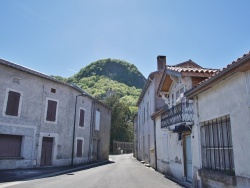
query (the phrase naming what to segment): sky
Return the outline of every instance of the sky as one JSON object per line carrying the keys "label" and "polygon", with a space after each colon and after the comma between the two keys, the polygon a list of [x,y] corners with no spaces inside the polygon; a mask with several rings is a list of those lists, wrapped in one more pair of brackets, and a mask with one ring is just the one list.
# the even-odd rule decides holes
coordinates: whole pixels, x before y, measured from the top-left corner
{"label": "sky", "polygon": [[157,55],[166,55],[168,65],[174,65],[191,59],[202,67],[211,68],[222,68],[233,61],[250,51],[250,17],[249,10],[250,0],[122,0],[21,0],[0,0],[0,58],[32,69],[50,75],[55,75],[67,78],[74,75],[82,68],[97,60],[109,58],[124,60],[135,65],[143,75],[147,78],[149,74],[157,69]]}

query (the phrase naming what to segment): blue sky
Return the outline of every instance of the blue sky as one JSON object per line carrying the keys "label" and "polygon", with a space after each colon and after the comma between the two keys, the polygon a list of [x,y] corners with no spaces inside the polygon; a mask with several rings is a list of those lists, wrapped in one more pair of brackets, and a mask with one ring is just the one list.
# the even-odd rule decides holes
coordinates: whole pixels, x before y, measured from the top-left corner
{"label": "blue sky", "polygon": [[167,55],[167,64],[172,65],[191,59],[202,66],[212,68],[222,68],[250,50],[250,17],[249,13],[250,1],[246,0],[152,0],[70,0],[1,0],[0,5],[0,58],[31,68],[49,75],[57,75],[68,78],[90,63],[100,59],[111,58],[124,60],[137,66],[146,78],[150,72],[156,71],[156,55]]}

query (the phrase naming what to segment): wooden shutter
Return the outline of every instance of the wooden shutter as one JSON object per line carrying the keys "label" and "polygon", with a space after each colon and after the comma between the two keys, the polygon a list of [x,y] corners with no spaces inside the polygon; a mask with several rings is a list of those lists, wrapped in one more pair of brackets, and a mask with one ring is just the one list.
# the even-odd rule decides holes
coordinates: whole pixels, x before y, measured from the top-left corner
{"label": "wooden shutter", "polygon": [[18,116],[18,111],[19,107],[20,97],[21,96],[20,93],[15,92],[11,91],[9,91],[8,96],[7,106],[6,111],[6,115]]}
{"label": "wooden shutter", "polygon": [[82,109],[80,109],[80,113],[79,126],[84,127],[84,121],[85,111]]}
{"label": "wooden shutter", "polygon": [[0,157],[20,157],[21,148],[22,140],[22,136],[14,135],[0,134]]}
{"label": "wooden shutter", "polygon": [[56,101],[48,100],[47,113],[46,120],[49,121],[55,121],[56,119],[56,115],[57,103]]}
{"label": "wooden shutter", "polygon": [[84,141],[80,140],[77,140],[77,157],[82,157],[82,142]]}

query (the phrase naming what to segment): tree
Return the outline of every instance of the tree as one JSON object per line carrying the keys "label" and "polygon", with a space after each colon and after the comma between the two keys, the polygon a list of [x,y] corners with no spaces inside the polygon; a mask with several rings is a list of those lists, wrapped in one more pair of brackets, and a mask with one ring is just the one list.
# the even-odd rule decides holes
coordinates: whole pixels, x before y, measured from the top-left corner
{"label": "tree", "polygon": [[112,144],[114,140],[118,141],[131,142],[133,139],[133,129],[131,119],[131,112],[128,105],[123,102],[120,101],[117,95],[112,95],[108,97],[107,97],[104,103],[112,109],[111,122],[110,144],[110,149],[112,153],[113,149],[113,145]]}

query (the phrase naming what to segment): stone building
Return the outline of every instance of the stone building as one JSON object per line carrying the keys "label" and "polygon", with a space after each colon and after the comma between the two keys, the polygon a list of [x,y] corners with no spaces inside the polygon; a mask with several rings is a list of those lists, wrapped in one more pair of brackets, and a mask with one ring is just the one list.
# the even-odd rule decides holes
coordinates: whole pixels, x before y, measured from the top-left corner
{"label": "stone building", "polygon": [[[49,76],[2,59],[0,59],[0,156],[0,169],[28,168],[46,166],[60,166],[87,162],[93,159],[108,159],[108,153],[111,118],[110,109],[76,86],[59,81]],[[94,150],[93,139],[94,135],[99,141],[99,158],[93,156]],[[99,126],[98,133],[94,133],[93,127]]]}
{"label": "stone building", "polygon": [[192,172],[193,186],[198,187],[250,187],[250,169],[249,164],[250,152],[249,148],[250,142],[249,136],[250,132],[250,52],[236,60],[220,71],[204,81],[185,94],[186,97],[194,101],[194,124],[192,132],[192,149],[194,154],[192,158]]}
{"label": "stone building", "polygon": [[134,128],[136,131],[135,139],[138,140],[135,147],[137,148],[136,152],[137,159],[144,161],[148,164],[154,168],[156,168],[155,147],[155,137],[154,133],[155,133],[154,121],[150,118],[151,114],[158,110],[163,104],[163,98],[156,96],[156,92],[163,72],[163,70],[166,64],[166,56],[157,56],[157,71],[150,73],[143,89],[137,103],[138,109],[137,118],[136,116],[137,123],[134,122]]}
{"label": "stone building", "polygon": [[193,102],[190,100],[186,100],[184,93],[189,90],[208,77],[213,75],[218,70],[204,68],[197,64],[191,60],[172,66],[168,65],[167,64],[160,82],[158,86],[157,95],[162,97],[164,100],[164,104],[162,108],[151,116],[155,122],[156,129],[157,163],[157,169],[162,172],[167,176],[175,178],[183,182],[192,182],[192,142],[191,135],[193,124]]}

